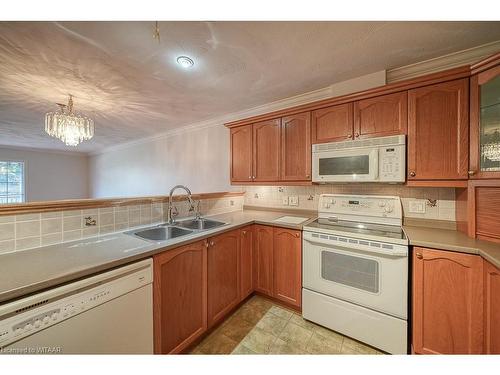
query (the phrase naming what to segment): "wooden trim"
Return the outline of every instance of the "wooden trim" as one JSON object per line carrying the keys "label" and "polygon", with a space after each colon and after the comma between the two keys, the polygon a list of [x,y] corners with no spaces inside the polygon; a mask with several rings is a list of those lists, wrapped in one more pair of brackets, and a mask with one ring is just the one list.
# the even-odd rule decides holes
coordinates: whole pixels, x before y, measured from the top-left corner
{"label": "wooden trim", "polygon": [[231,185],[238,186],[244,186],[248,185],[259,186],[309,186],[314,184],[316,184],[311,181],[288,181],[282,180],[284,181],[265,181],[245,182],[233,181],[232,180]]}
{"label": "wooden trim", "polygon": [[446,187],[465,188],[469,185],[467,180],[412,180],[408,180],[405,185],[409,187]]}
{"label": "wooden trim", "polygon": [[322,100],[268,113],[226,123],[225,126],[230,128],[273,119],[290,115],[297,114],[301,112],[310,111],[326,107],[355,101],[406,90],[462,78],[470,77],[470,66],[466,65],[459,67],[403,81],[394,82],[394,83],[359,92]]}
{"label": "wooden trim", "polygon": [[[98,208],[121,206],[160,203],[168,202],[169,196],[152,196],[150,197],[118,198],[104,199],[86,199],[68,200],[48,201],[34,202],[18,204],[5,204],[0,205],[0,216],[59,211],[83,209]],[[195,200],[200,200],[243,196],[245,192],[216,192],[212,193],[203,193],[193,194],[192,197]],[[178,201],[186,199],[186,195],[174,195],[172,201]]]}
{"label": "wooden trim", "polygon": [[471,74],[476,74],[500,64],[500,52],[497,53],[489,57],[470,66],[471,72]]}

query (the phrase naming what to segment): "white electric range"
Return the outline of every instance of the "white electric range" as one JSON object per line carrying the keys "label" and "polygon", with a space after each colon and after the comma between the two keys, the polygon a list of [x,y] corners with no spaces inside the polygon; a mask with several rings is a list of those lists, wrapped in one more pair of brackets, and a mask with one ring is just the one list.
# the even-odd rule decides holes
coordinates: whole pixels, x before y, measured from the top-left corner
{"label": "white electric range", "polygon": [[397,354],[407,354],[408,240],[402,228],[402,210],[400,198],[395,196],[371,196],[324,194],[319,198],[318,219],[303,227],[303,317],[326,327],[390,353]]}

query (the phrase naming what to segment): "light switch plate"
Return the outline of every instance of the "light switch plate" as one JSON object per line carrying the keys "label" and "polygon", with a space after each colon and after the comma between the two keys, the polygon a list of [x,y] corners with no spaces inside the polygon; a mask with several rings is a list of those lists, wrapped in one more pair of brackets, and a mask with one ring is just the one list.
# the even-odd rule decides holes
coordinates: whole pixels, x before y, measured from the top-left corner
{"label": "light switch plate", "polygon": [[299,200],[298,196],[289,196],[289,205],[294,206],[298,206],[299,204]]}
{"label": "light switch plate", "polygon": [[424,214],[426,209],[426,201],[424,200],[410,200],[409,203],[409,212],[412,213],[419,213]]}
{"label": "light switch plate", "polygon": [[288,197],[283,197],[282,200],[282,204],[285,205],[289,205],[289,197],[287,196]]}

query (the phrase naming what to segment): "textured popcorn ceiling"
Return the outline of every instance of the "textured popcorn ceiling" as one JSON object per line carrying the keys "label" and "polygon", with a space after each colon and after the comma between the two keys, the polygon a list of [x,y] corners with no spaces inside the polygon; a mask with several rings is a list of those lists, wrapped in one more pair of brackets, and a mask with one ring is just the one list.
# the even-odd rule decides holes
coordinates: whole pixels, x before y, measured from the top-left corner
{"label": "textured popcorn ceiling", "polygon": [[[74,151],[89,152],[160,133],[186,125],[324,87],[333,83],[376,71],[398,67],[468,48],[500,39],[500,24],[483,22],[186,22],[160,22],[161,44],[152,38],[154,22],[0,22],[0,145],[22,146],[56,149],[70,149],[43,133],[44,112],[56,109],[55,102],[65,102],[69,93],[75,96],[75,109],[95,118],[96,134],[93,140],[80,144]],[[195,59],[195,67],[187,72],[174,63],[176,57],[185,54]]]}

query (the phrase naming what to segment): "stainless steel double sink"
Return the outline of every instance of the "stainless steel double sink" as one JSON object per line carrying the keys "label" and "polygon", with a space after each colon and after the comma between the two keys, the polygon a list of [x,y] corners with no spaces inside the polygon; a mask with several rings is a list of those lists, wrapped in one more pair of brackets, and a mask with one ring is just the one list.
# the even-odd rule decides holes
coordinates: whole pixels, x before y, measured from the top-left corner
{"label": "stainless steel double sink", "polygon": [[162,224],[157,226],[125,232],[127,234],[139,237],[151,241],[160,242],[188,235],[194,233],[216,228],[228,224],[216,220],[201,218],[197,219],[190,219],[177,222],[174,224]]}

